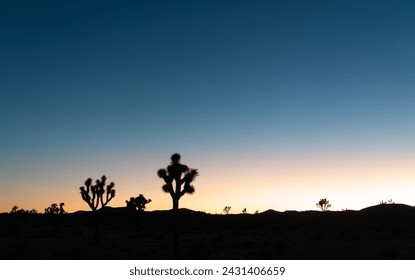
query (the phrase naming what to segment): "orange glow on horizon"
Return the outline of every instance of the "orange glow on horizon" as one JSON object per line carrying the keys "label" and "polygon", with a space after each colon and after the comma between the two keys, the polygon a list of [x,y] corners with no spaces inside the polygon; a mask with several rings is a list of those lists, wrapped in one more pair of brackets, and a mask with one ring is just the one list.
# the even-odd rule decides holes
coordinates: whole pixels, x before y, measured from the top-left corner
{"label": "orange glow on horizon", "polygon": [[[244,207],[251,213],[257,210],[261,212],[270,209],[281,211],[290,210],[317,210],[315,203],[321,198],[328,198],[333,206],[330,210],[353,209],[358,210],[362,208],[377,204],[382,200],[393,199],[396,203],[415,204],[415,177],[412,172],[415,168],[415,158],[411,156],[387,156],[320,156],[304,158],[299,157],[284,159],[276,157],[257,158],[237,157],[229,157],[219,162],[211,160],[188,161],[184,158],[183,163],[199,169],[200,175],[194,182],[196,190],[195,194],[182,196],[179,207],[212,213],[221,213],[225,206],[232,206],[231,213],[240,213]],[[29,210],[34,208],[41,212],[52,203],[64,202],[66,211],[90,210],[86,203],[82,201],[78,190],[87,176],[63,174],[55,173],[54,175],[31,182],[30,188],[23,188],[28,184],[23,177],[15,182],[2,182],[9,187],[0,198],[0,212],[9,212],[14,205]],[[147,211],[171,209],[172,204],[170,196],[161,190],[163,182],[156,174],[157,168],[166,167],[167,163],[158,165],[155,164],[140,168],[140,164],[127,164],[138,167],[131,169],[119,168],[107,175],[109,182],[115,181],[116,196],[108,205],[114,207],[123,207],[128,199],[141,193],[153,201],[147,205]],[[63,176],[61,180],[56,179]]]}

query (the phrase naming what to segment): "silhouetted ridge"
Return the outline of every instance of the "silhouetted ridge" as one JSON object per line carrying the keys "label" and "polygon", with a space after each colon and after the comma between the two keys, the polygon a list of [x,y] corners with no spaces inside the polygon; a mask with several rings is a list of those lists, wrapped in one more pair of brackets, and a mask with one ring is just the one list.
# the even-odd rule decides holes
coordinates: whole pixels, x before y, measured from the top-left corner
{"label": "silhouetted ridge", "polygon": [[280,214],[281,212],[276,211],[272,209],[270,209],[263,212],[257,214],[261,215],[271,215]]}
{"label": "silhouetted ridge", "polygon": [[393,212],[394,211],[415,211],[415,208],[411,206],[404,204],[398,204],[392,203],[394,204],[381,204],[367,207],[360,210],[361,212],[380,211],[386,212],[389,211]]}
{"label": "silhouetted ridge", "polygon": [[128,212],[128,211],[127,207],[116,207],[106,206],[106,207],[99,209],[98,212],[104,213],[123,214]]}
{"label": "silhouetted ridge", "polygon": [[359,211],[359,215],[361,218],[368,219],[375,221],[380,221],[394,223],[408,221],[415,221],[415,208],[411,206],[403,204],[381,204],[365,208]]}

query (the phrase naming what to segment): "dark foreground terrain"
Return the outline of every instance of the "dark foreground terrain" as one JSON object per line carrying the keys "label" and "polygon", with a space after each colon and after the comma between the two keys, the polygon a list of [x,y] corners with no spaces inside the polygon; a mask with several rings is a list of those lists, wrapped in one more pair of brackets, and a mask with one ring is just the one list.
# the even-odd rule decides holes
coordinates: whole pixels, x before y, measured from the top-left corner
{"label": "dark foreground terrain", "polygon": [[[258,214],[214,215],[182,209],[176,222],[170,211],[158,211],[138,213],[132,213],[123,208],[106,208],[95,216],[90,212],[80,212],[54,216],[43,214],[0,214],[0,259],[169,259],[174,258],[173,249],[173,230],[176,223],[180,245],[180,258],[185,259],[415,259],[415,207],[399,204],[386,204],[366,208],[359,211],[323,212],[312,211],[300,212],[291,211],[277,212],[271,210]],[[94,220],[97,221],[98,230],[95,236]]]}

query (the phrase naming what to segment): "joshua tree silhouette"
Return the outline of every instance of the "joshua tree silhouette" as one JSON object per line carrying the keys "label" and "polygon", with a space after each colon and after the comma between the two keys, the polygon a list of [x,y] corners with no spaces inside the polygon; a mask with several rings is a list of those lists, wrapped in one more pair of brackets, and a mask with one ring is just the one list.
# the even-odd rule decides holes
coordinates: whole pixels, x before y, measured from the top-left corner
{"label": "joshua tree silhouette", "polygon": [[[171,164],[165,169],[163,168],[158,170],[157,175],[165,181],[165,185],[162,186],[163,191],[168,193],[171,195],[173,203],[173,210],[176,211],[179,209],[179,201],[182,196],[187,193],[192,195],[195,191],[194,187],[191,184],[194,180],[198,174],[197,169],[191,169],[187,166],[180,163],[181,155],[176,153],[171,156]],[[173,182],[175,183],[175,187],[173,187]]]}
{"label": "joshua tree silhouette", "polygon": [[132,210],[143,211],[147,208],[144,206],[152,201],[153,200],[149,199],[148,200],[141,194],[137,197],[131,197],[129,201],[127,199],[126,202],[126,206],[127,208]]}
{"label": "joshua tree silhouette", "polygon": [[[88,178],[85,182],[85,186],[80,187],[81,194],[82,198],[89,206],[93,211],[95,211],[106,206],[111,199],[114,198],[115,194],[114,183],[112,182],[104,189],[106,182],[106,177],[105,175],[101,177],[101,180],[96,180],[96,184],[92,186],[92,179]],[[105,202],[104,199],[104,194],[105,196]]]}
{"label": "joshua tree silhouette", "polygon": [[324,199],[320,199],[318,203],[317,202],[316,207],[321,209],[323,212],[329,210],[327,209],[331,207],[330,201],[325,198]]}
{"label": "joshua tree silhouette", "polygon": [[[180,246],[178,229],[179,227],[180,221],[178,213],[179,205],[179,201],[182,196],[187,193],[189,194],[193,194],[195,190],[191,184],[194,180],[198,174],[197,169],[191,169],[187,166],[180,163],[181,155],[176,153],[171,156],[171,164],[165,169],[163,168],[158,170],[157,175],[165,181],[165,185],[161,186],[163,190],[171,195],[173,203],[173,213],[172,218],[173,228],[173,245],[174,257],[177,259],[180,255]],[[173,181],[175,185],[173,188]]]}
{"label": "joshua tree silhouette", "polygon": [[[99,233],[98,224],[97,210],[101,209],[106,206],[111,199],[115,197],[115,192],[114,185],[115,185],[112,181],[105,189],[106,181],[106,177],[105,175],[101,177],[101,180],[96,180],[96,184],[92,186],[92,179],[88,178],[85,182],[85,186],[79,187],[82,199],[87,203],[92,210],[93,214],[94,228],[94,239],[96,243],[99,243],[101,236]],[[103,199],[105,195],[105,200]]]}

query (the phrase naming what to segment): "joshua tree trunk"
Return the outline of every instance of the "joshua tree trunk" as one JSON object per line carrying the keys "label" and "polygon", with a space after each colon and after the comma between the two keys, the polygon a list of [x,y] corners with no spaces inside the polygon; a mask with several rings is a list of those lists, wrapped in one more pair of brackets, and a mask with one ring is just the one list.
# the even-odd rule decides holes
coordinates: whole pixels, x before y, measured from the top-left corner
{"label": "joshua tree trunk", "polygon": [[178,212],[179,208],[179,197],[178,195],[174,195],[172,196],[173,206],[173,213],[172,211],[173,218],[172,216],[173,224],[173,249],[174,259],[180,259],[180,248],[179,229],[179,215],[180,213]]}
{"label": "joshua tree trunk", "polygon": [[173,202],[173,211],[176,212],[178,211],[179,207],[179,199],[176,197],[174,197],[172,198]]}

